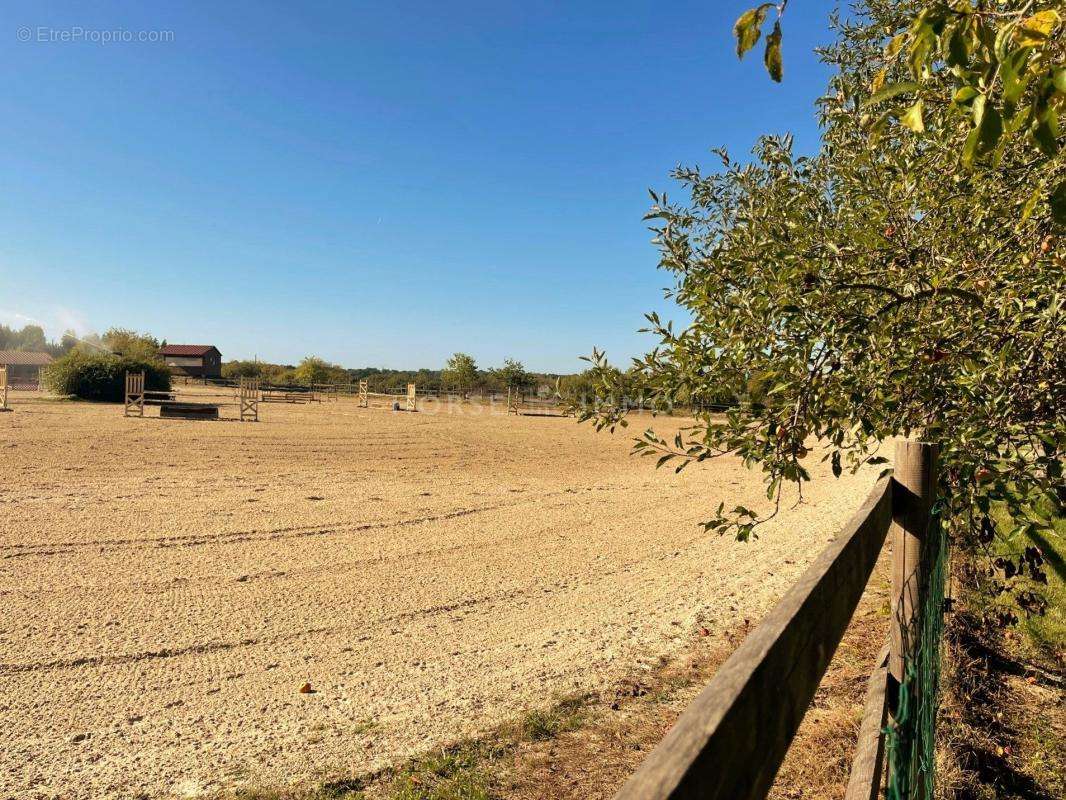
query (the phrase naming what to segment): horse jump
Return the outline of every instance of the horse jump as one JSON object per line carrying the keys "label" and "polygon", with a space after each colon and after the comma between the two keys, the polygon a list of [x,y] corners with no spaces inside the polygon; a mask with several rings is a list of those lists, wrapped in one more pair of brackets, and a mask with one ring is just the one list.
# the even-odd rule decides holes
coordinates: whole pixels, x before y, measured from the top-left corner
{"label": "horse jump", "polygon": [[[394,398],[397,396],[382,392],[370,392],[368,388],[368,382],[364,380],[359,381],[358,402],[359,406],[365,408],[369,408],[369,401],[370,397],[375,397]],[[406,389],[406,395],[405,410],[412,412],[417,411],[417,388],[415,383],[408,383]]]}
{"label": "horse jump", "polygon": [[[218,419],[220,407],[231,406],[237,408],[237,420],[257,422],[260,397],[260,380],[240,377],[235,395],[205,394],[183,394],[176,391],[145,390],[145,372],[136,373],[126,373],[125,382],[124,416],[144,417],[144,405],[156,405],[160,407],[160,417],[192,419]],[[233,402],[217,402],[217,398],[231,398]],[[205,399],[209,402],[199,402]]]}

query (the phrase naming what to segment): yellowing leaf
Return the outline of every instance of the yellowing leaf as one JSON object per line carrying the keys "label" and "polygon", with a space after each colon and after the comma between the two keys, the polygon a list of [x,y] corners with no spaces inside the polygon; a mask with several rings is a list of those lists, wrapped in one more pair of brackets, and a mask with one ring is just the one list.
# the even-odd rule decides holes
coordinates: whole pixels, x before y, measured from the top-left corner
{"label": "yellowing leaf", "polygon": [[915,133],[920,133],[925,131],[923,116],[923,101],[919,99],[900,117],[900,122]]}
{"label": "yellowing leaf", "polygon": [[897,35],[890,41],[885,50],[886,57],[890,59],[895,57],[901,50],[906,41],[907,34],[905,32]]}
{"label": "yellowing leaf", "polygon": [[1020,219],[1020,223],[1024,223],[1031,215],[1037,204],[1041,199],[1043,187],[1042,186],[1038,186],[1023,207]]}
{"label": "yellowing leaf", "polygon": [[1060,21],[1059,14],[1053,10],[1045,10],[1031,16],[1021,22],[1015,32],[1015,39],[1021,46],[1039,46],[1045,43],[1048,39],[1052,30],[1057,26]]}
{"label": "yellowing leaf", "polygon": [[733,30],[737,43],[737,54],[739,59],[756,44],[761,35],[761,27],[764,21],[767,9],[770,4],[763,4],[756,8],[752,8],[745,12],[737,19]]}
{"label": "yellowing leaf", "polygon": [[767,36],[764,58],[764,62],[767,70],[771,78],[776,82],[781,82],[783,73],[783,65],[781,51],[781,46],[782,34],[779,20],[775,25],[771,34]]}
{"label": "yellowing leaf", "polygon": [[887,73],[887,68],[882,68],[875,76],[871,84],[871,93],[876,94],[883,87]]}

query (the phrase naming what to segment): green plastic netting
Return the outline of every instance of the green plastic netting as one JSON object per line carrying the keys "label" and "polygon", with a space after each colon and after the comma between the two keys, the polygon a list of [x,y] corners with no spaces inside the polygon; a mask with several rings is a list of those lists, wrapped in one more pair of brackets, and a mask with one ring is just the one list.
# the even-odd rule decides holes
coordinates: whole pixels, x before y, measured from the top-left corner
{"label": "green plastic netting", "polygon": [[904,626],[904,651],[914,653],[905,665],[903,681],[899,691],[896,718],[885,730],[887,750],[888,782],[885,795],[888,800],[930,800],[934,797],[935,781],[935,736],[938,705],[946,581],[948,568],[948,543],[940,522],[939,508],[934,506],[929,531],[923,544],[922,563],[930,565],[925,575],[921,576],[918,590],[919,612],[912,624]]}

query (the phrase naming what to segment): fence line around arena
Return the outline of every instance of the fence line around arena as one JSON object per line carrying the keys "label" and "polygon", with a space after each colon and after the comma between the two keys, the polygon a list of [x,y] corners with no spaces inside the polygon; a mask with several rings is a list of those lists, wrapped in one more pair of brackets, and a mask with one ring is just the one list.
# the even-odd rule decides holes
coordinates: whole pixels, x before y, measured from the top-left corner
{"label": "fence line around arena", "polygon": [[845,800],[872,800],[885,788],[891,797],[924,800],[931,798],[932,764],[917,755],[931,751],[932,723],[923,724],[915,710],[935,703],[936,684],[914,677],[923,649],[927,656],[940,641],[921,641],[919,621],[942,615],[943,563],[946,551],[936,543],[932,513],[936,483],[936,446],[904,440],[896,445],[894,475],[880,479],[845,527],[726,662],[616,796],[616,800],[658,800],[688,798],[712,800],[764,800],[863,593],[891,528],[892,535],[892,585],[893,613],[890,635],[872,673]]}

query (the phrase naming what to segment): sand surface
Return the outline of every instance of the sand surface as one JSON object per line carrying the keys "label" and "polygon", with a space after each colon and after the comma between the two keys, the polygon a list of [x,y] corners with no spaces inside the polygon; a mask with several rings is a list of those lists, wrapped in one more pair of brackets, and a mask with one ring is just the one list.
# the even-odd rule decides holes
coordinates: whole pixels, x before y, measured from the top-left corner
{"label": "sand surface", "polygon": [[[705,534],[697,527],[721,502],[766,507],[761,479],[733,459],[691,468],[679,475],[629,455],[633,430],[612,436],[568,420],[475,413],[398,413],[341,402],[310,406],[263,405],[260,424],[125,419],[117,406],[28,401],[16,395],[14,412],[0,418],[0,798],[199,797],[248,785],[288,784],[365,771],[488,727],[562,693],[601,688],[682,646],[701,624],[719,633],[764,613],[846,520],[873,483],[874,471],[836,481],[814,457],[806,503],[783,512],[749,545]],[[679,423],[660,419],[655,427],[670,432]]]}

